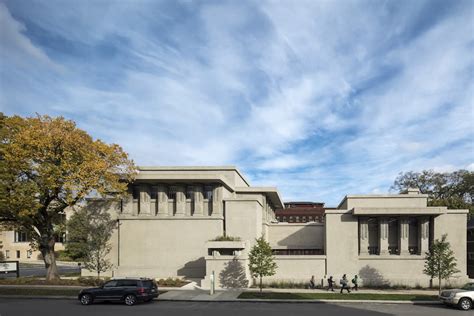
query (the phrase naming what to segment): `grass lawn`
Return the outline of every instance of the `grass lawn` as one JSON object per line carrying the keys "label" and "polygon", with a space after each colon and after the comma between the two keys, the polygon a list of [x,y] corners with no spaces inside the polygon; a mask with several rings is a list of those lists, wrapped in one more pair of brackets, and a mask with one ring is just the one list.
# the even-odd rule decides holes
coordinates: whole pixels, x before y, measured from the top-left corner
{"label": "grass lawn", "polygon": [[342,300],[386,300],[409,301],[426,301],[437,300],[437,296],[427,295],[403,294],[381,294],[359,293],[342,294],[338,293],[295,293],[273,292],[264,292],[260,294],[259,292],[245,292],[239,295],[238,299],[290,299],[299,300],[320,299],[331,300],[329,299]]}

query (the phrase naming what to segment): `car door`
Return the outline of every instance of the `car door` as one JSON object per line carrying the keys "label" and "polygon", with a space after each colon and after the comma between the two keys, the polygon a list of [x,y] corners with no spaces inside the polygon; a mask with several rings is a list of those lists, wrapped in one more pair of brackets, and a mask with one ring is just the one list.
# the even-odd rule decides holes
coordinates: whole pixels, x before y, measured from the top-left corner
{"label": "car door", "polygon": [[120,289],[120,290],[117,294],[119,299],[123,297],[127,294],[132,294],[136,295],[137,287],[137,280],[120,280],[117,285]]}
{"label": "car door", "polygon": [[118,281],[116,280],[110,280],[104,284],[100,292],[99,290],[96,295],[96,299],[101,299],[103,300],[112,299],[116,296]]}

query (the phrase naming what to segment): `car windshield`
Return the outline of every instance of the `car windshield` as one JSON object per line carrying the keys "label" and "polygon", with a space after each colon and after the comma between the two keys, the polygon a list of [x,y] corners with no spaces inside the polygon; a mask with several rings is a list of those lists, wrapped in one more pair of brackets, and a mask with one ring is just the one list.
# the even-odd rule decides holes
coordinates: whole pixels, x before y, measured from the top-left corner
{"label": "car windshield", "polygon": [[468,283],[464,285],[461,289],[466,290],[474,290],[474,283]]}

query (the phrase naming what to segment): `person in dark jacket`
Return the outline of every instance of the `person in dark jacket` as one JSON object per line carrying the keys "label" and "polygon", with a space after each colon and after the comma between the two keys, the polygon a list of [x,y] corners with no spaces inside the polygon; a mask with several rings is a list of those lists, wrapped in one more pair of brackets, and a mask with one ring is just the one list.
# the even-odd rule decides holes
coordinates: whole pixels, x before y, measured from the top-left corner
{"label": "person in dark jacket", "polygon": [[354,286],[353,287],[354,290],[357,291],[358,291],[358,277],[359,276],[355,275],[351,282],[352,282]]}
{"label": "person in dark jacket", "polygon": [[328,286],[327,291],[331,290],[332,291],[334,292],[334,283],[333,276],[330,276],[328,280],[327,279],[328,283]]}
{"label": "person in dark jacket", "polygon": [[340,281],[341,287],[340,293],[343,293],[343,290],[346,289],[349,294],[351,292],[349,287],[347,277],[345,273]]}
{"label": "person in dark jacket", "polygon": [[314,275],[313,274],[310,280],[309,285],[310,289],[314,289],[316,288],[315,279]]}

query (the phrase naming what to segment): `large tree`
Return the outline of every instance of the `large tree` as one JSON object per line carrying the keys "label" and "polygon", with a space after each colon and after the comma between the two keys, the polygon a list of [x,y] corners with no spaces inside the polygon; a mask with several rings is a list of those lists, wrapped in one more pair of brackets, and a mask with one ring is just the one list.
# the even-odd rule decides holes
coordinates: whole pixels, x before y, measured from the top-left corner
{"label": "large tree", "polygon": [[430,277],[432,282],[433,278],[438,278],[438,286],[439,294],[441,294],[441,280],[447,280],[454,274],[459,272],[454,254],[447,239],[447,235],[445,233],[440,240],[436,239],[433,244],[430,248],[429,252],[426,252],[425,261],[424,273]]}
{"label": "large tree", "polygon": [[54,253],[55,243],[64,223],[65,209],[82,201],[92,192],[104,196],[113,196],[117,198],[126,191],[127,183],[133,180],[136,170],[135,166],[121,147],[115,144],[108,145],[100,140],[95,140],[84,131],[76,127],[75,122],[59,117],[39,116],[27,118],[17,116],[7,117],[0,113],[0,218],[4,224],[13,229],[20,229],[29,233],[32,239],[32,245],[41,251],[47,271],[46,278],[50,280],[59,278]]}
{"label": "large tree", "polygon": [[415,172],[411,171],[399,174],[391,188],[393,190],[401,192],[405,191],[409,188],[418,188],[420,192],[429,195],[428,205],[433,206],[446,206],[453,209],[469,209],[471,213],[474,213],[474,172],[465,170],[459,170],[449,173],[441,173],[430,170],[424,170],[421,172]]}
{"label": "large tree", "polygon": [[96,272],[99,278],[101,273],[110,269],[113,266],[107,256],[111,250],[111,246],[109,241],[112,234],[117,225],[117,221],[111,218],[111,214],[106,210],[110,209],[111,200],[100,200],[90,202],[76,211],[67,222],[68,242],[66,245],[66,251],[68,255],[83,262],[86,269]]}
{"label": "large tree", "polygon": [[262,292],[262,278],[265,276],[271,276],[275,274],[277,267],[272,251],[270,244],[262,237],[256,239],[256,243],[251,249],[249,255],[249,269],[253,277],[259,278],[259,284],[260,292]]}

